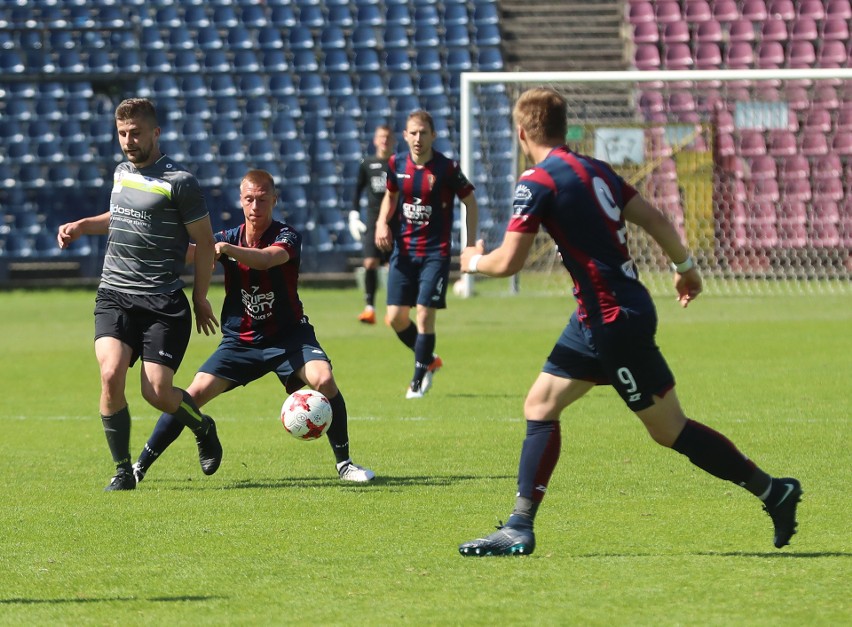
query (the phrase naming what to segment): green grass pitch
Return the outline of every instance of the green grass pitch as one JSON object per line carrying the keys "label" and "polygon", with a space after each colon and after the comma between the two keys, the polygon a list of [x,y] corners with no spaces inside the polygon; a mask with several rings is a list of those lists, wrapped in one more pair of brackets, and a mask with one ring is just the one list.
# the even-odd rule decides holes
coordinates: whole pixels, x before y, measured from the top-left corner
{"label": "green grass pitch", "polygon": [[[341,485],[326,440],[304,443],[287,436],[277,417],[284,393],[274,376],[222,396],[206,408],[217,420],[226,455],[218,474],[204,478],[198,466],[194,441],[186,434],[162,457],[136,492],[104,494],[112,469],[98,414],[99,379],[92,345],[93,291],[0,292],[2,320],[0,479],[0,624],[152,625],[273,624],[374,625],[835,625],[851,623],[852,510],[849,498],[852,306],[849,296],[703,297],[684,311],[669,297],[657,299],[661,322],[658,340],[676,375],[687,414],[722,431],[768,472],[801,478],[805,493],[792,546],[774,550],[770,520],[746,491],[707,476],[678,454],[655,445],[610,388],[597,388],[563,415],[563,453],[539,515],[536,554],[520,558],[460,558],[456,545],[486,532],[511,510],[523,426],[522,399],[574,305],[569,297],[504,295],[505,281],[480,282],[480,297],[464,301],[453,298],[438,319],[438,351],[446,363],[426,399],[403,400],[413,360],[386,326],[359,326],[360,295],[354,290],[303,290],[304,305],[333,364],[348,405],[353,458],[379,475],[372,486]],[[132,451],[138,454],[158,415],[140,398],[138,366],[131,371],[127,387],[133,420]],[[176,383],[184,387],[219,339],[195,335]],[[222,286],[213,286],[210,298],[218,310]]]}

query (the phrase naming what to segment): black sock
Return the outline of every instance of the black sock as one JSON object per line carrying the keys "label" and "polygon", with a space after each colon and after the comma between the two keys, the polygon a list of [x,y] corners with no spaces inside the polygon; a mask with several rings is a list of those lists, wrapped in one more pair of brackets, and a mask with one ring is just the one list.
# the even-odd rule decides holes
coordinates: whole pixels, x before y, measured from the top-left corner
{"label": "black sock", "polygon": [[163,413],[156,424],[136,463],[143,471],[147,471],[154,462],[177,438],[184,429],[184,425],[180,423],[173,414]]}
{"label": "black sock", "polygon": [[674,450],[688,457],[691,462],[715,477],[738,484],[758,496],[765,492],[769,487],[771,478],[739,451],[733,443],[720,433],[696,421],[688,420],[682,431],[672,446]]}
{"label": "black sock", "polygon": [[514,514],[527,517],[531,523],[544,496],[548,485],[559,458],[561,446],[561,434],[559,421],[536,421],[528,420],[526,437],[522,447],[518,476],[518,492]]}
{"label": "black sock", "polygon": [[102,423],[107,442],[112,455],[113,460],[117,468],[122,468],[126,470],[131,470],[129,445],[130,447],[130,437],[131,421],[128,407],[126,407],[109,416],[101,415]]}
{"label": "black sock", "polygon": [[371,269],[366,269],[365,274],[365,297],[366,305],[372,307],[374,306],[378,280],[377,279],[378,273],[377,269],[373,268]]}
{"label": "black sock", "polygon": [[338,393],[334,398],[330,398],[329,401],[332,408],[332,421],[326,434],[338,464],[349,459],[349,450],[348,419],[347,410],[342,393]]}
{"label": "black sock", "polygon": [[403,343],[413,351],[415,348],[418,332],[415,324],[410,322],[409,326],[401,331],[397,331],[396,333],[401,342]]}
{"label": "black sock", "polygon": [[190,395],[184,390],[180,390],[182,394],[182,400],[180,405],[176,411],[172,414],[176,420],[193,431],[197,435],[203,435],[206,433],[208,426],[204,421],[202,413]]}
{"label": "black sock", "polygon": [[436,334],[418,334],[416,339],[414,353],[415,351],[415,368],[412,381],[419,386],[428,367],[433,360],[433,355],[436,342]]}

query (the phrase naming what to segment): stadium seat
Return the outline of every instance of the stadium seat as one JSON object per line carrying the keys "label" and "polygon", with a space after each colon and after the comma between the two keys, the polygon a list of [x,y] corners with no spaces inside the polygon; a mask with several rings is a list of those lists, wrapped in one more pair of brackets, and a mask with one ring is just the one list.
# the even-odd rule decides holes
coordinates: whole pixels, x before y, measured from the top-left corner
{"label": "stadium seat", "polygon": [[212,24],[221,30],[227,30],[238,26],[240,22],[232,5],[221,4],[220,5],[214,6],[211,18]]}
{"label": "stadium seat", "polygon": [[[408,49],[410,41],[408,33],[405,27],[393,25],[388,25],[384,31],[383,42],[385,49]],[[375,46],[370,47],[375,49]]]}
{"label": "stadium seat", "polygon": [[209,93],[217,98],[224,97],[237,96],[237,88],[235,83],[231,74],[215,74],[210,77],[209,88]]}
{"label": "stadium seat", "polygon": [[325,52],[324,56],[321,59],[321,67],[325,73],[338,72],[350,72],[350,64],[349,57],[346,50],[332,49]]}
{"label": "stadium seat", "polygon": [[[415,48],[433,48],[439,45],[441,40],[436,27],[428,24],[415,24],[414,30],[413,41]],[[491,25],[483,25],[481,29],[477,29],[477,34],[482,29],[488,29]],[[483,41],[481,42],[477,38],[477,43],[485,46],[488,42]]]}
{"label": "stadium seat", "polygon": [[382,25],[384,23],[384,19],[378,5],[374,4],[359,3],[356,7],[355,19],[355,23],[361,26],[368,26],[373,27]]}
{"label": "stadium seat", "polygon": [[386,91],[388,95],[398,97],[408,95],[413,95],[415,91],[411,76],[406,73],[397,73],[390,76],[388,80],[388,85]]}
{"label": "stadium seat", "polygon": [[277,3],[271,7],[269,18],[270,25],[283,30],[288,30],[296,26],[298,22],[292,5],[289,3]]}
{"label": "stadium seat", "polygon": [[818,156],[827,155],[829,151],[829,146],[825,134],[821,132],[808,132],[806,131],[801,134],[800,143],[800,152],[804,155],[813,157]]}
{"label": "stadium seat", "polygon": [[320,38],[320,43],[322,50],[329,50],[335,49],[346,50],[346,39],[343,31],[340,27],[332,25],[328,25],[321,31]]}
{"label": "stadium seat", "polygon": [[768,12],[766,4],[764,0],[743,0],[742,3],[741,14],[743,18],[753,22],[761,22],[765,20],[770,16]]}
{"label": "stadium seat", "polygon": [[282,160],[286,162],[291,161],[304,161],[307,157],[307,153],[301,140],[297,138],[290,139],[283,139],[279,141],[279,152]]}
{"label": "stadium seat", "polygon": [[454,73],[459,73],[472,70],[473,65],[468,47],[452,47],[447,50],[446,67],[449,72]]}
{"label": "stadium seat", "polygon": [[239,75],[238,88],[238,95],[243,98],[254,98],[264,96],[268,93],[268,89],[261,74],[255,73],[248,73]]}
{"label": "stadium seat", "polygon": [[656,23],[656,18],[654,12],[654,7],[651,2],[643,1],[637,1],[628,3],[628,22],[634,25],[640,23]]}
{"label": "stadium seat", "polygon": [[639,22],[633,26],[633,41],[638,44],[657,44],[660,40],[660,29],[656,22]]}
{"label": "stadium seat", "polygon": [[736,0],[716,0],[713,4],[712,8],[714,18],[718,21],[726,23],[732,22],[742,17],[735,1]]}
{"label": "stadium seat", "polygon": [[769,131],[767,148],[769,154],[777,157],[794,155],[798,152],[796,136],[794,132],[783,129],[774,129]]}
{"label": "stadium seat", "polygon": [[795,4],[796,14],[796,20],[811,19],[820,21],[826,18],[825,6],[822,0],[800,0]]}
{"label": "stadium seat", "polygon": [[444,5],[444,12],[442,17],[442,21],[446,28],[453,26],[461,25],[466,27],[470,21],[470,17],[466,4],[462,2],[455,3],[445,2]]}
{"label": "stadium seat", "polygon": [[845,43],[849,38],[849,31],[847,27],[844,39],[831,39],[823,41],[818,54],[817,63],[818,67],[825,68],[838,67],[845,67],[849,61],[849,57]]}
{"label": "stadium seat", "polygon": [[195,29],[205,28],[211,25],[211,23],[205,6],[199,4],[183,6],[183,23],[190,28]]}
{"label": "stadium seat", "polygon": [[300,74],[304,74],[315,73],[319,71],[319,64],[314,50],[296,50],[293,54],[292,61],[293,69]]}
{"label": "stadium seat", "polygon": [[417,88],[417,93],[422,96],[444,94],[445,88],[441,74],[436,72],[420,72],[419,74]]}
{"label": "stadium seat", "polygon": [[299,75],[297,80],[298,88],[298,93],[302,96],[317,96],[325,94],[325,86],[323,82],[322,76],[317,73],[311,72],[307,72]]}
{"label": "stadium seat", "polygon": [[356,73],[360,74],[374,72],[378,72],[381,66],[377,50],[363,48],[361,49],[356,49],[354,53],[353,63],[353,67]]}
{"label": "stadium seat", "polygon": [[[710,41],[705,41],[697,44],[695,55],[695,68],[699,70],[712,70],[719,69],[722,65],[722,55],[720,47],[718,43]],[[711,85],[716,88],[722,84],[718,81],[716,81]],[[711,86],[707,82],[702,82],[702,86],[705,85]],[[706,25],[711,22],[705,22]]]}
{"label": "stadium seat", "polygon": [[441,71],[443,64],[438,50],[433,48],[417,49],[415,56],[415,68],[418,73],[427,72],[437,72]]}
{"label": "stadium seat", "polygon": [[224,43],[221,37],[220,37],[218,29],[212,26],[206,26],[198,28],[195,40],[196,40],[196,44],[202,51],[215,50],[219,50],[224,47]]}
{"label": "stadium seat", "polygon": [[[351,47],[356,51],[363,49],[375,50],[379,47],[379,42],[374,27],[367,25],[360,24],[353,29],[351,37]],[[388,39],[385,39],[385,46],[389,45]],[[407,33],[404,40],[407,46]],[[386,33],[391,30],[390,27],[386,31]],[[401,31],[405,33],[405,28]]]}
{"label": "stadium seat", "polygon": [[490,47],[482,46],[478,48],[477,59],[477,68],[481,71],[502,71],[504,67],[502,55],[498,47]]}
{"label": "stadium seat", "polygon": [[385,24],[390,25],[408,27],[412,25],[412,19],[411,12],[407,4],[393,4],[386,7]]}
{"label": "stadium seat", "polygon": [[333,72],[327,74],[328,81],[327,90],[329,95],[337,97],[354,94],[354,89],[350,74],[347,72]]}
{"label": "stadium seat", "polygon": [[685,3],[683,14],[685,21],[693,25],[698,25],[714,19],[710,5],[706,0],[690,0]]}
{"label": "stadium seat", "polygon": [[664,61],[665,69],[672,70],[685,70],[692,69],[694,62],[691,50],[688,44],[682,43],[673,43],[665,47],[665,57]]}
{"label": "stadium seat", "polygon": [[634,54],[634,63],[637,69],[647,71],[659,70],[662,64],[659,50],[657,46],[653,44],[644,44],[642,45],[637,45]]}
{"label": "stadium seat", "polygon": [[411,70],[412,66],[408,50],[404,49],[390,49],[385,51],[385,67],[392,72],[406,72]]}
{"label": "stadium seat", "polygon": [[292,27],[289,31],[287,39],[289,49],[294,52],[300,50],[313,50],[315,46],[313,36],[310,29],[302,25]]}
{"label": "stadium seat", "polygon": [[672,21],[663,25],[662,38],[663,42],[667,45],[675,43],[689,43],[692,38],[689,26],[685,21]]}
{"label": "stadium seat", "polygon": [[327,6],[328,13],[327,18],[328,23],[340,28],[349,29],[353,27],[355,23],[352,11],[348,3],[339,5]]}
{"label": "stadium seat", "polygon": [[230,72],[231,68],[230,62],[223,49],[206,49],[203,54],[202,61],[205,72],[210,74]]}
{"label": "stadium seat", "polygon": [[852,154],[852,131],[848,130],[838,130],[832,140],[831,146],[834,153],[848,159]]}
{"label": "stadium seat", "polygon": [[764,137],[761,131],[747,130],[742,130],[740,133],[737,147],[738,153],[745,157],[754,157],[766,154],[767,149]]}
{"label": "stadium seat", "polygon": [[280,73],[287,72],[290,68],[284,51],[279,49],[270,49],[263,52],[261,58],[261,68],[269,75],[270,79],[274,78]]}
{"label": "stadium seat", "polygon": [[234,52],[233,63],[233,68],[235,72],[258,72],[262,69],[258,58],[254,50],[238,50]]}
{"label": "stadium seat", "polygon": [[[482,24],[475,27],[475,42],[477,46],[496,46],[500,45],[502,40],[499,28],[496,24]],[[418,34],[415,31],[415,40]],[[429,45],[428,43],[424,43],[424,45]]]}
{"label": "stadium seat", "polygon": [[242,4],[240,11],[240,21],[242,25],[251,28],[261,28],[267,25],[268,21],[263,6],[256,4]]}
{"label": "stadium seat", "polygon": [[720,23],[714,19],[709,19],[698,24],[695,30],[695,42],[699,44],[704,43],[715,43],[717,44],[723,41],[723,31]]}
{"label": "stadium seat", "polygon": [[302,160],[289,160],[284,164],[283,173],[283,179],[287,181],[288,186],[292,184],[306,185],[311,183],[311,176],[307,164]]}

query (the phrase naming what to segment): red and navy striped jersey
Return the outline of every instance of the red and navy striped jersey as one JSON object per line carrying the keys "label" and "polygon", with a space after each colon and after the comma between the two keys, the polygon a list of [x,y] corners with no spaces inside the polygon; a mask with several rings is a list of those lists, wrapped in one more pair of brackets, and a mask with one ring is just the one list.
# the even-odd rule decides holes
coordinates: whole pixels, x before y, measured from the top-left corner
{"label": "red and navy striped jersey", "polygon": [[535,234],[542,224],[556,243],[564,265],[571,275],[574,283],[574,294],[579,306],[579,319],[589,326],[614,321],[623,307],[642,310],[654,307],[649,294],[638,279],[636,268],[628,249],[626,226],[622,213],[624,207],[638,192],[614,172],[610,165],[602,161],[572,152],[566,145],[553,149],[543,161],[521,174],[515,189],[513,215],[507,227],[508,231]]}
{"label": "red and navy striped jersey", "polygon": [[[285,249],[291,257],[287,262],[265,270],[254,270],[224,255],[218,260],[223,264],[225,275],[225,299],[222,306],[221,321],[223,335],[234,337],[244,342],[257,345],[275,341],[285,336],[304,319],[304,311],[297,290],[300,262],[301,235],[288,225],[274,220],[263,234],[256,247],[261,249],[271,246],[278,246]],[[234,228],[214,234],[216,241],[246,247],[243,224]]]}
{"label": "red and navy striped jersey", "polygon": [[451,253],[451,241],[455,198],[466,198],[475,188],[460,169],[459,164],[434,150],[432,159],[422,166],[416,165],[407,152],[392,155],[388,164],[389,172],[386,189],[399,195],[394,215],[398,218],[398,222],[391,221],[397,252],[414,257],[436,256],[449,257]]}

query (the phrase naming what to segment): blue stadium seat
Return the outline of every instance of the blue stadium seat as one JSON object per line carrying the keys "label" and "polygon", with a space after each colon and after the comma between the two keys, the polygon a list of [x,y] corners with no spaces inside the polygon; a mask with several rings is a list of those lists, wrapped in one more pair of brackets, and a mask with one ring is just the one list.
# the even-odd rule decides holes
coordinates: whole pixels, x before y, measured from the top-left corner
{"label": "blue stadium seat", "polygon": [[[21,121],[14,119],[4,117],[0,119],[0,143],[5,146],[10,143],[23,141],[25,137],[24,133],[25,127]],[[4,155],[0,155],[0,164],[4,161]]]}
{"label": "blue stadium seat", "polygon": [[257,73],[247,73],[239,75],[238,92],[238,96],[245,98],[253,98],[263,96],[267,94],[268,90],[263,77]]}
{"label": "blue stadium seat", "polygon": [[378,5],[361,3],[357,5],[356,12],[355,22],[362,26],[378,26],[383,24],[384,20]]}
{"label": "blue stadium seat", "polygon": [[77,173],[76,168],[72,168],[68,163],[55,163],[48,168],[46,179],[49,184],[62,188],[66,188],[73,187],[77,181]]}
{"label": "blue stadium seat", "polygon": [[[144,63],[146,71],[151,72],[157,72],[168,73],[172,71],[172,67],[168,57],[164,50],[155,50],[148,51],[145,55],[145,59]],[[69,53],[60,57],[60,68],[64,72],[75,73],[64,67],[64,61],[75,51],[69,51]],[[79,73],[82,69],[76,71]]]}
{"label": "blue stadium seat", "polygon": [[[351,39],[351,44],[354,50],[365,49],[369,49],[374,50],[378,47],[379,43],[374,27],[366,25],[360,24],[353,29]],[[387,46],[387,39],[385,43]]]}
{"label": "blue stadium seat", "polygon": [[466,27],[470,20],[466,4],[460,3],[449,3],[445,2],[443,20],[444,25],[448,28],[451,26],[461,25]]}
{"label": "blue stadium seat", "polygon": [[198,29],[210,26],[211,23],[205,6],[198,4],[200,5],[188,5],[183,7],[184,11],[183,18],[184,23],[189,27],[194,29]]}
{"label": "blue stadium seat", "polygon": [[48,48],[53,51],[60,52],[78,47],[79,42],[75,40],[71,31],[61,30],[50,30],[48,38]]}
{"label": "blue stadium seat", "polygon": [[328,74],[328,84],[327,88],[329,96],[333,96],[338,97],[354,94],[354,89],[350,74],[347,72],[333,72]]}
{"label": "blue stadium seat", "polygon": [[453,24],[446,27],[444,38],[445,45],[449,47],[457,46],[455,47],[470,46],[470,38],[468,28],[466,24]]}
{"label": "blue stadium seat", "polygon": [[393,49],[408,49],[410,41],[406,27],[394,25],[388,25],[384,31],[383,38],[384,48],[388,50]]}
{"label": "blue stadium seat", "polygon": [[270,14],[270,23],[277,28],[282,29],[290,29],[297,25],[298,22],[292,7],[289,3],[287,4],[278,4],[272,7]]}
{"label": "blue stadium seat", "polygon": [[[23,68],[21,72],[27,71],[26,73],[35,75],[40,73],[46,75],[51,75],[56,73],[57,65],[53,54],[43,49],[30,49],[25,52],[23,59]],[[4,62],[2,58],[4,52],[0,51],[0,65]]]}
{"label": "blue stadium seat", "polygon": [[410,75],[406,73],[397,73],[390,75],[388,82],[387,93],[391,96],[398,96],[413,95],[415,91],[413,83]]}
{"label": "blue stadium seat", "polygon": [[17,179],[20,186],[24,189],[39,189],[44,187],[46,182],[43,166],[36,162],[26,162],[19,165]]}
{"label": "blue stadium seat", "polygon": [[338,96],[333,96],[329,98],[332,106],[333,115],[347,115],[359,118],[362,114],[362,109],[357,93],[350,94],[352,95]]}
{"label": "blue stadium seat", "polygon": [[227,46],[232,50],[254,49],[254,44],[252,35],[247,28],[241,25],[237,25],[228,29],[226,38]]}
{"label": "blue stadium seat", "polygon": [[335,49],[346,50],[346,40],[344,32],[340,27],[332,25],[328,25],[321,31],[320,38],[320,45],[323,50],[330,50]]}
{"label": "blue stadium seat", "polygon": [[303,97],[324,95],[325,91],[325,86],[322,79],[322,76],[314,72],[307,72],[298,76],[298,93]]}
{"label": "blue stadium seat", "polygon": [[304,50],[314,50],[314,40],[310,29],[303,26],[295,26],[289,30],[288,39],[289,47],[291,51]]}
{"label": "blue stadium seat", "polygon": [[330,186],[340,184],[340,177],[336,168],[336,164],[334,160],[313,160],[310,171],[312,183],[322,186]]}
{"label": "blue stadium seat", "polygon": [[348,29],[354,26],[354,20],[352,12],[347,2],[346,4],[335,5],[327,6],[328,11],[327,20],[328,23],[344,29]]}
{"label": "blue stadium seat", "polygon": [[218,150],[218,158],[222,163],[243,162],[249,158],[242,143],[239,139],[221,141]]}
{"label": "blue stadium seat", "polygon": [[269,75],[269,93],[276,97],[293,95],[297,92],[291,75],[287,73],[277,73]]}
{"label": "blue stadium seat", "polygon": [[386,7],[386,24],[398,26],[407,27],[412,24],[412,19],[411,12],[407,4],[391,4]]}
{"label": "blue stadium seat", "polygon": [[413,22],[415,29],[425,26],[439,27],[440,23],[440,19],[435,5],[423,3],[415,5],[413,20]]}
{"label": "blue stadium seat", "polygon": [[412,66],[409,51],[403,48],[391,49],[385,51],[385,66],[392,72],[406,72],[411,70]]}
{"label": "blue stadium seat", "polygon": [[478,51],[477,60],[477,66],[480,71],[502,71],[504,67],[502,56],[499,48],[495,47],[480,47]]}
{"label": "blue stadium seat", "polygon": [[239,25],[239,20],[233,7],[229,5],[218,5],[213,7],[212,20],[213,25],[220,29],[230,29]]}
{"label": "blue stadium seat", "polygon": [[190,50],[195,48],[196,44],[193,36],[187,27],[182,25],[169,29],[168,40],[168,47],[172,50]]}
{"label": "blue stadium seat", "polygon": [[[58,60],[57,67],[59,72],[63,74],[79,74],[84,73],[87,69],[79,53],[75,48],[71,50],[67,50],[58,56]],[[152,51],[150,54],[154,55],[159,54],[163,54],[162,51]],[[4,70],[3,63],[0,59],[0,71]],[[170,68],[166,58],[166,67]],[[3,51],[7,53],[11,51]]]}
{"label": "blue stadium seat", "polygon": [[234,54],[233,63],[233,67],[236,72],[258,72],[261,68],[260,63],[254,50],[237,50]]}
{"label": "blue stadium seat", "polygon": [[206,98],[202,97],[190,97],[185,99],[185,105],[184,105],[187,117],[195,117],[199,119],[208,120],[212,118],[212,112]]}
{"label": "blue stadium seat", "polygon": [[307,153],[301,140],[295,137],[293,138],[280,139],[279,144],[279,151],[281,159],[286,162],[289,161],[304,161],[307,157]]}
{"label": "blue stadium seat", "polygon": [[306,142],[312,142],[316,139],[327,139],[330,135],[327,120],[330,114],[316,112],[313,108],[310,108],[304,117],[302,123],[302,131]]}
{"label": "blue stadium seat", "polygon": [[223,97],[237,96],[237,89],[231,74],[215,74],[209,78],[209,93],[218,98]]}
{"label": "blue stadium seat", "polygon": [[446,67],[449,72],[454,73],[459,73],[469,71],[473,68],[473,64],[471,58],[469,49],[465,47],[456,47],[454,48],[448,48],[447,53]]}
{"label": "blue stadium seat", "polygon": [[[365,96],[364,103],[365,117],[369,117],[375,120],[381,119],[383,121],[377,121],[368,130],[372,135],[375,125],[383,123],[392,113],[392,107],[383,87],[378,93],[372,94],[361,94]],[[379,81],[381,86],[381,79],[376,77]]]}
{"label": "blue stadium seat", "polygon": [[177,97],[181,95],[181,90],[174,75],[170,74],[159,75],[154,77],[151,88],[152,96],[156,99],[164,97]]}
{"label": "blue stadium seat", "polygon": [[139,48],[146,51],[155,50],[161,50],[165,48],[165,43],[161,35],[159,28],[152,26],[146,26],[142,28],[139,41]]}
{"label": "blue stadium seat", "polygon": [[93,74],[111,74],[115,72],[115,67],[111,59],[109,53],[105,50],[99,49],[90,51],[88,56],[87,63],[88,71]]}
{"label": "blue stadium seat", "polygon": [[421,108],[420,98],[412,94],[410,95],[405,95],[397,97],[395,108],[395,112],[406,117],[413,111]]}
{"label": "blue stadium seat", "polygon": [[336,153],[337,154],[337,158],[343,161],[347,160],[352,161],[352,160],[359,161],[364,155],[361,143],[358,138],[352,137],[346,138],[344,137],[338,141]]}
{"label": "blue stadium seat", "polygon": [[235,97],[227,96],[220,96],[215,101],[214,110],[214,114],[218,119],[227,118],[233,120],[238,120],[244,115],[244,109]]}
{"label": "blue stadium seat", "polygon": [[258,30],[257,35],[257,44],[260,50],[276,50],[284,48],[284,41],[281,36],[281,31],[279,28],[272,26],[267,26]]}
{"label": "blue stadium seat", "polygon": [[258,4],[244,4],[241,8],[240,22],[244,25],[251,28],[260,28],[266,26],[268,22],[263,6]]}
{"label": "blue stadium seat", "polygon": [[55,97],[39,95],[34,102],[34,112],[36,117],[47,120],[58,121],[63,118],[63,113],[59,106],[59,102]]}
{"label": "blue stadium seat", "polygon": [[53,139],[48,140],[42,140],[35,142],[36,150],[36,160],[42,164],[57,163],[63,161],[65,157],[58,142]]}
{"label": "blue stadium seat", "polygon": [[283,176],[288,184],[308,185],[311,181],[311,176],[308,167],[304,161],[300,160],[288,160],[284,165]]}
{"label": "blue stadium seat", "polygon": [[219,50],[224,47],[224,43],[221,37],[220,37],[218,29],[212,26],[206,26],[198,28],[196,39],[198,47],[203,51],[215,50]]}
{"label": "blue stadium seat", "polygon": [[208,135],[208,128],[204,121],[200,119],[192,117],[188,117],[182,122],[180,136],[189,141],[196,140],[207,139]]}
{"label": "blue stadium seat", "polygon": [[95,156],[91,148],[90,141],[88,139],[81,141],[75,141],[69,140],[64,143],[64,153],[68,161],[80,164],[84,164],[93,163]]}
{"label": "blue stadium seat", "polygon": [[187,141],[186,158],[187,162],[195,163],[208,162],[212,161],[217,157],[211,142],[205,138],[203,139],[195,139]]}
{"label": "blue stadium seat", "polygon": [[310,145],[309,150],[313,162],[322,161],[330,161],[334,159],[335,155],[332,144],[327,138],[328,134],[326,133],[324,137],[318,137],[313,140]]}
{"label": "blue stadium seat", "polygon": [[50,121],[39,116],[39,117],[29,121],[26,128],[27,130],[27,137],[32,141],[39,142],[43,141],[50,142],[56,138],[56,134]]}
{"label": "blue stadium seat", "polygon": [[[363,97],[376,96],[382,96],[386,94],[386,89],[381,77],[375,73],[363,73],[359,75],[357,88],[359,95]],[[370,108],[368,106],[364,108]]]}
{"label": "blue stadium seat", "polygon": [[265,97],[254,97],[246,100],[245,104],[244,113],[246,116],[255,117],[266,120],[272,118],[272,109],[268,99]]}
{"label": "blue stadium seat", "polygon": [[240,136],[234,120],[227,117],[213,119],[210,124],[210,134],[215,140],[220,141],[238,139]]}
{"label": "blue stadium seat", "polygon": [[498,46],[501,42],[501,37],[499,27],[494,24],[486,23],[475,26],[475,41],[477,46]]}
{"label": "blue stadium seat", "polygon": [[437,48],[424,48],[417,50],[415,57],[415,67],[418,73],[429,72],[440,72],[443,66],[440,54]]}
{"label": "blue stadium seat", "polygon": [[276,73],[286,72],[290,67],[283,50],[279,49],[271,49],[263,52],[261,59],[261,64],[264,71],[272,77],[274,77]]}
{"label": "blue stadium seat", "polygon": [[175,5],[167,5],[157,8],[156,10],[152,26],[162,29],[170,29],[177,28],[183,25],[183,19]]}
{"label": "blue stadium seat", "polygon": [[378,72],[381,67],[377,51],[376,50],[370,49],[359,49],[355,51],[353,62],[353,67],[356,73]]}
{"label": "blue stadium seat", "polygon": [[298,73],[303,74],[316,73],[319,69],[319,64],[314,50],[298,50],[293,53],[292,63],[294,70]]}
{"label": "blue stadium seat", "polygon": [[334,115],[332,130],[332,134],[336,141],[340,141],[353,139],[357,140],[360,136],[360,131],[354,117],[346,113],[339,112]]}
{"label": "blue stadium seat", "polygon": [[297,119],[302,118],[302,110],[298,96],[294,94],[289,96],[284,95],[278,96],[274,99],[276,111],[288,114]]}
{"label": "blue stadium seat", "polygon": [[114,141],[116,130],[114,121],[111,117],[101,116],[90,116],[88,123],[88,133],[90,140],[97,143]]}
{"label": "blue stadium seat", "polygon": [[202,188],[220,187],[224,182],[219,164],[216,161],[210,160],[199,163],[194,166],[194,173]]}
{"label": "blue stadium seat", "polygon": [[454,110],[446,93],[442,90],[441,92],[437,93],[423,95],[421,100],[425,109],[434,115],[448,117],[453,115]]}
{"label": "blue stadium seat", "polygon": [[350,64],[348,55],[345,50],[333,49],[325,52],[325,53],[322,59],[322,66],[325,72],[348,72],[350,69]]}
{"label": "blue stadium seat", "polygon": [[476,25],[488,24],[495,25],[499,24],[499,15],[496,3],[479,3],[474,6],[473,20]]}
{"label": "blue stadium seat", "polygon": [[245,118],[240,125],[240,135],[244,138],[251,141],[270,138],[270,135],[266,123],[263,118],[251,116]]}
{"label": "blue stadium seat", "polygon": [[273,141],[267,138],[250,140],[247,154],[251,160],[255,162],[260,161],[273,161],[278,158],[278,151]]}
{"label": "blue stadium seat", "polygon": [[312,29],[317,29],[322,27],[325,22],[325,17],[322,8],[318,5],[310,5],[306,6],[302,6],[299,11],[299,23],[303,26]]}
{"label": "blue stadium seat", "polygon": [[181,77],[180,82],[179,93],[184,96],[204,96],[207,92],[207,86],[202,75],[197,73],[196,73]]}
{"label": "blue stadium seat", "polygon": [[138,51],[134,49],[120,49],[116,56],[116,69],[118,73],[128,75],[141,74],[143,70],[142,60]]}
{"label": "blue stadium seat", "polygon": [[441,40],[436,27],[426,24],[415,25],[413,43],[416,48],[423,48],[436,47],[440,45]]}

